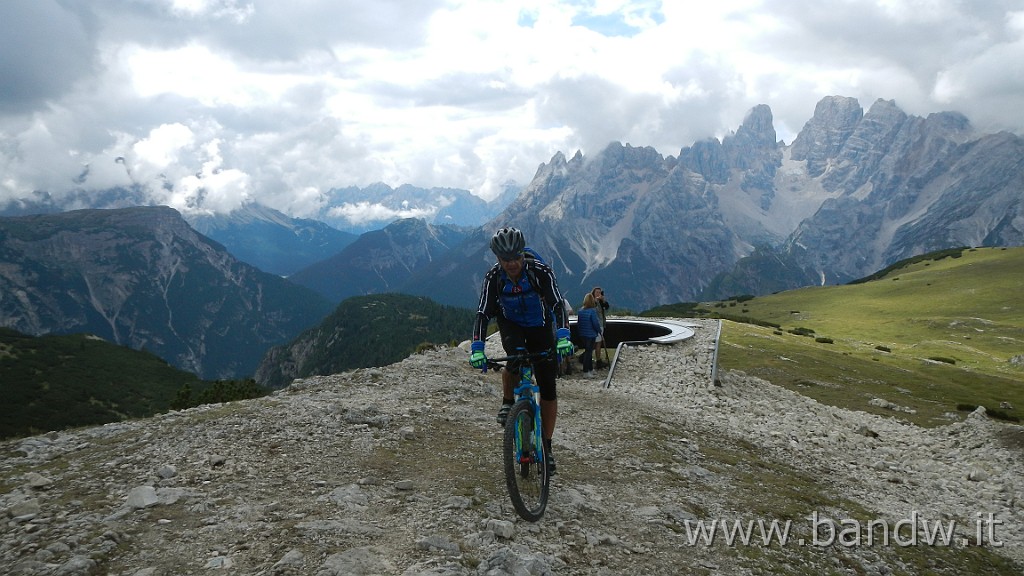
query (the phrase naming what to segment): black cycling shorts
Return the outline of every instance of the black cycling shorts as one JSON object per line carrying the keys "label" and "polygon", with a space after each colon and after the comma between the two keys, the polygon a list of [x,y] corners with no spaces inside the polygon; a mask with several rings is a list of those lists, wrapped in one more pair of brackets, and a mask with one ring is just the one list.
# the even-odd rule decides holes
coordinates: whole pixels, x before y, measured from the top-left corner
{"label": "black cycling shorts", "polygon": [[534,372],[536,381],[540,389],[540,395],[543,400],[553,401],[557,399],[556,381],[557,369],[554,353],[554,332],[550,323],[537,327],[524,327],[509,320],[499,314],[496,319],[502,342],[503,347],[507,355],[515,354],[516,349],[525,348],[528,352],[533,353],[552,351],[552,355],[547,358],[534,361]]}

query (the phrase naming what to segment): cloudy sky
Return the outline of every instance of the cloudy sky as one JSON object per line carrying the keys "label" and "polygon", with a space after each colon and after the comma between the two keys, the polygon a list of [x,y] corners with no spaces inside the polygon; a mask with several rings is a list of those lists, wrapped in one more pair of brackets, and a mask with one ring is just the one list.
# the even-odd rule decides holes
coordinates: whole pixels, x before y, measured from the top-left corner
{"label": "cloudy sky", "polygon": [[508,179],[524,184],[555,152],[595,154],[612,141],[652,147],[669,156],[697,140],[735,130],[753,105],[770,105],[779,137],[790,143],[824,95],[855,96],[866,109],[878,98],[891,99],[907,113],[922,116],[947,109],[965,113],[979,130],[1024,133],[1024,4],[1019,0],[717,0],[37,0],[1,0],[0,5],[0,204],[43,190],[59,198],[69,192],[138,184],[150,191],[154,203],[225,211],[254,199],[298,217],[315,214],[329,188],[375,184],[463,188],[490,199]]}

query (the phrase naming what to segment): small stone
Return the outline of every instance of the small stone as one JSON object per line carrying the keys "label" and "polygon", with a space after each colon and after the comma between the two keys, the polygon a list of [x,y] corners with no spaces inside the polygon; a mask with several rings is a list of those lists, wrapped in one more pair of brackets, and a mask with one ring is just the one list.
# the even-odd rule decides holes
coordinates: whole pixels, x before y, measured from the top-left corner
{"label": "small stone", "polygon": [[304,561],[304,555],[300,550],[292,549],[285,554],[273,567],[276,573],[286,569],[297,569],[301,568]]}
{"label": "small stone", "polygon": [[17,519],[28,519],[40,513],[41,507],[38,499],[30,498],[13,503],[7,510],[8,516]]}
{"label": "small stone", "polygon": [[58,576],[62,576],[83,575],[91,573],[92,570],[96,568],[96,562],[88,557],[82,556],[74,556],[58,568],[54,574]]}
{"label": "small stone", "polygon": [[460,551],[458,544],[443,536],[437,535],[433,535],[417,540],[417,546],[422,549],[427,550],[436,550],[457,555]]}
{"label": "small stone", "polygon": [[446,501],[445,508],[448,509],[467,509],[472,505],[472,501],[470,498],[463,496],[452,496]]}
{"label": "small stone", "polygon": [[163,479],[169,479],[174,477],[178,474],[176,469],[173,465],[165,464],[161,466],[156,470],[157,476]]}
{"label": "small stone", "polygon": [[233,562],[230,557],[224,556],[215,556],[207,561],[205,565],[206,568],[217,569],[228,569],[233,567]]}
{"label": "small stone", "polygon": [[856,433],[863,436],[871,438],[878,438],[879,434],[866,426],[862,424],[856,429]]}
{"label": "small stone", "polygon": [[969,481],[978,482],[983,482],[989,480],[990,474],[986,471],[982,469],[978,468],[972,468],[969,472],[967,478]]}
{"label": "small stone", "polygon": [[484,527],[485,529],[493,532],[498,538],[509,539],[514,535],[514,526],[512,522],[503,520],[493,519],[488,519],[484,521]]}
{"label": "small stone", "polygon": [[131,490],[128,495],[126,501],[126,506],[135,509],[142,509],[157,505],[159,502],[159,498],[154,487],[150,486],[140,486]]}
{"label": "small stone", "polygon": [[40,490],[48,488],[54,481],[35,472],[29,472],[25,477],[27,484],[30,488]]}
{"label": "small stone", "polygon": [[660,509],[656,506],[644,506],[636,509],[636,513],[641,516],[648,517],[653,517],[662,515]]}

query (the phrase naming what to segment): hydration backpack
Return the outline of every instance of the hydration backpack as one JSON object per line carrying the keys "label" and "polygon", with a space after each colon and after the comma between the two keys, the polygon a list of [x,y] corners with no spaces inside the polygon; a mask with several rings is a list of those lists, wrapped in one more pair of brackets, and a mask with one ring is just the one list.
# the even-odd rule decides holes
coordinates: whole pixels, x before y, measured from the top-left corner
{"label": "hydration backpack", "polygon": [[[523,250],[525,259],[531,259],[539,262],[543,264],[546,264],[545,260],[533,249],[529,247],[525,247]],[[539,295],[539,285],[536,279],[536,276],[532,269],[526,269],[526,275],[532,287]]]}
{"label": "hydration backpack", "polygon": [[546,264],[545,260],[533,249],[529,247],[523,249],[524,253],[524,257],[536,260],[542,263]]}
{"label": "hydration backpack", "polygon": [[[537,251],[529,247],[523,248],[524,254],[524,258],[534,260],[543,264],[547,264],[545,260],[541,257]],[[539,293],[539,286],[534,273],[532,270],[527,270],[526,273],[528,279],[532,287]],[[554,321],[555,316],[552,308],[545,311],[551,321]],[[563,300],[565,306],[569,306],[567,300]],[[569,308],[564,312],[567,316],[569,313]]]}

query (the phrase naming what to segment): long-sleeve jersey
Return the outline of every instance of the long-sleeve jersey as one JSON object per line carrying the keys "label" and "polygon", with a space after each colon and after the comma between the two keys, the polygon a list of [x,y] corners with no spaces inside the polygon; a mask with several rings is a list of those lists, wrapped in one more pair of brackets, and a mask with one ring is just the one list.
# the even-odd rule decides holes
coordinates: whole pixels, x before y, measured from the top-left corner
{"label": "long-sleeve jersey", "polygon": [[543,326],[547,320],[547,315],[553,313],[555,326],[559,328],[569,328],[568,317],[565,313],[565,305],[556,283],[552,269],[543,263],[533,259],[524,259],[523,268],[518,282],[513,282],[497,262],[485,275],[473,330],[473,340],[483,340],[486,336],[489,321],[500,313],[507,319],[525,327]]}

